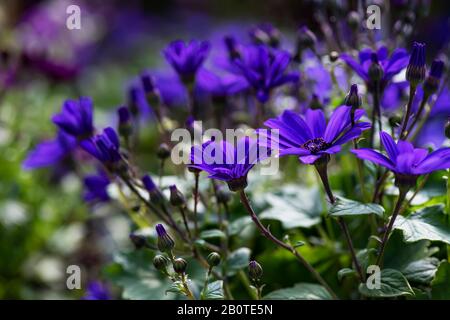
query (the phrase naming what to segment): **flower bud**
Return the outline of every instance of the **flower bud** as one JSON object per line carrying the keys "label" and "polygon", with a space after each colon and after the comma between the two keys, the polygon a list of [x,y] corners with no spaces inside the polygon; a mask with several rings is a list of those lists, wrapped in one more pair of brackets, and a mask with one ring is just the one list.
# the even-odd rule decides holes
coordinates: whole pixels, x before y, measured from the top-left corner
{"label": "flower bud", "polygon": [[450,139],[450,117],[449,117],[446,123],[445,128],[445,136]]}
{"label": "flower bud", "polygon": [[309,108],[313,110],[322,109],[324,107],[319,98],[317,94],[313,94],[311,100],[309,104]]}
{"label": "flower bud", "polygon": [[157,237],[158,235],[157,243],[158,249],[162,252],[169,252],[173,249],[175,245],[174,241],[166,231],[163,225],[161,224],[157,224],[156,227]]}
{"label": "flower bud", "polygon": [[186,270],[187,266],[187,262],[185,259],[181,258],[178,258],[173,261],[173,268],[176,273],[180,274],[184,274]]}
{"label": "flower bud", "polygon": [[438,90],[439,86],[440,79],[442,75],[444,67],[444,65],[443,61],[439,60],[434,60],[432,63],[428,77],[425,79],[424,86],[424,93],[428,95],[428,96],[435,93]]}
{"label": "flower bud", "polygon": [[329,55],[329,58],[331,62],[335,62],[337,61],[339,57],[339,53],[336,51],[331,51]]}
{"label": "flower bud", "polygon": [[173,206],[178,207],[184,206],[186,202],[184,195],[177,189],[176,185],[172,185],[169,187],[170,191],[170,202]]}
{"label": "flower bud", "polygon": [[358,12],[354,11],[351,11],[347,16],[347,22],[350,28],[354,30],[357,30],[361,24],[361,18]]}
{"label": "flower bud", "polygon": [[253,260],[249,262],[248,268],[248,272],[250,277],[253,281],[257,281],[262,277],[263,271],[263,270],[260,264],[257,262]]}
{"label": "flower bud", "polygon": [[141,81],[144,92],[149,103],[152,107],[156,107],[159,105],[160,99],[159,91],[156,89],[154,78],[147,72],[145,72],[141,74]]}
{"label": "flower bud", "polygon": [[157,152],[156,154],[159,159],[164,160],[168,158],[171,154],[171,151],[169,147],[166,143],[162,143],[158,148]]}
{"label": "flower bud", "polygon": [[300,48],[304,49],[308,48],[313,49],[317,41],[317,39],[314,33],[306,26],[303,26],[298,29],[297,36],[297,44]]}
{"label": "flower bud", "polygon": [[131,117],[129,109],[125,106],[121,106],[117,111],[118,113],[118,131],[121,136],[125,138],[129,136],[130,135],[132,131],[131,122]]}
{"label": "flower bud", "polygon": [[137,116],[139,113],[139,89],[137,86],[133,85],[128,90],[128,107],[130,112],[133,116]]}
{"label": "flower bud", "polygon": [[384,71],[382,67],[379,63],[377,54],[376,53],[372,53],[371,55],[371,59],[372,63],[369,68],[368,73],[369,78],[371,82],[380,82],[384,75]]}
{"label": "flower bud", "polygon": [[348,106],[352,107],[352,109],[357,109],[362,105],[362,101],[361,97],[358,93],[358,87],[356,84],[352,84],[349,92],[345,98],[344,103],[347,107]]}
{"label": "flower bud", "polygon": [[207,257],[207,261],[210,267],[214,267],[220,264],[221,258],[221,256],[216,252],[211,252]]}
{"label": "flower bud", "polygon": [[147,246],[147,241],[146,236],[133,233],[132,232],[129,236],[130,239],[135,247],[135,249],[140,249]]}
{"label": "flower bud", "polygon": [[153,260],[153,264],[156,269],[160,271],[165,271],[169,263],[169,261],[165,256],[161,255],[156,255]]}
{"label": "flower bud", "polygon": [[424,81],[425,77],[426,70],[425,61],[425,44],[414,42],[413,47],[408,66],[406,72],[406,80],[410,82],[411,85],[416,86]]}
{"label": "flower bud", "polygon": [[402,118],[401,117],[397,115],[392,115],[394,116],[389,117],[389,123],[392,128],[396,128],[397,127],[401,124],[402,120]]}
{"label": "flower bud", "polygon": [[155,184],[149,175],[144,175],[142,178],[142,182],[145,188],[148,192],[150,196],[150,201],[156,204],[160,204],[163,198],[163,197],[160,191]]}
{"label": "flower bud", "polygon": [[225,36],[224,38],[224,42],[227,49],[230,60],[240,59],[241,55],[235,38],[231,36]]}

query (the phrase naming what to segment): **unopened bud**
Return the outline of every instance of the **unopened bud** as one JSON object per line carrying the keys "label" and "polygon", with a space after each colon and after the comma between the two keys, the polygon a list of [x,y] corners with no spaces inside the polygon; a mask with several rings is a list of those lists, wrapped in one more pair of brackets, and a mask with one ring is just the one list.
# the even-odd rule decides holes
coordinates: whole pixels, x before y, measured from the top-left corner
{"label": "unopened bud", "polygon": [[352,11],[348,14],[347,18],[347,22],[350,28],[354,30],[357,30],[361,24],[361,18],[358,12],[354,11]]}
{"label": "unopened bud", "polygon": [[142,178],[142,182],[145,188],[148,192],[150,196],[150,201],[157,204],[161,202],[163,198],[163,197],[160,191],[155,184],[149,175],[144,175]]}
{"label": "unopened bud", "polygon": [[147,240],[145,236],[133,233],[132,232],[129,236],[129,237],[136,249],[140,249],[147,246]]}
{"label": "unopened bud", "polygon": [[339,57],[339,53],[335,51],[332,51],[331,53],[330,51],[329,58],[331,62],[335,62],[337,61]]}
{"label": "unopened bud", "polygon": [[156,255],[153,260],[153,264],[156,269],[161,271],[165,271],[169,263],[169,259],[162,255]]}
{"label": "unopened bud", "polygon": [[214,267],[220,264],[221,258],[221,256],[216,252],[211,252],[207,257],[207,261],[210,267]]}
{"label": "unopened bud", "polygon": [[176,185],[172,185],[169,187],[170,191],[170,202],[173,206],[177,207],[184,206],[186,202],[184,195],[177,189]]}
{"label": "unopened bud", "polygon": [[118,113],[118,131],[121,136],[126,138],[127,137],[131,134],[132,130],[131,123],[131,117],[129,109],[125,106],[121,106],[117,111]]}
{"label": "unopened bud", "polygon": [[376,53],[372,53],[371,55],[371,59],[372,63],[369,68],[368,73],[369,78],[371,82],[380,82],[384,75],[384,71],[382,67],[379,63],[377,54]]}
{"label": "unopened bud", "polygon": [[184,274],[186,270],[187,266],[187,262],[185,259],[181,258],[178,258],[173,261],[173,268],[176,273],[180,274]]}
{"label": "unopened bud", "polygon": [[166,159],[170,156],[171,152],[171,151],[169,147],[166,143],[162,143],[158,148],[157,153],[156,153],[158,158],[162,160]]}
{"label": "unopened bud", "polygon": [[169,252],[173,249],[175,245],[174,241],[166,231],[163,225],[161,224],[157,224],[156,227],[157,237],[158,235],[157,243],[158,249],[162,252]]}
{"label": "unopened bud", "polygon": [[249,275],[252,280],[257,281],[262,277],[263,271],[263,270],[260,264],[257,262],[253,260],[251,262],[250,260],[248,267],[248,271]]}

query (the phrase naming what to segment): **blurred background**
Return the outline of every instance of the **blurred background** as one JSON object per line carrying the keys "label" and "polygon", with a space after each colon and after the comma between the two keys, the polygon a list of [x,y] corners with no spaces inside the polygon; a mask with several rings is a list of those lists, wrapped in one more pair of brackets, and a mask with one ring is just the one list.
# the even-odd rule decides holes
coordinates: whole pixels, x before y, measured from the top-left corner
{"label": "blurred background", "polygon": [[[119,208],[111,204],[95,205],[83,203],[83,187],[75,172],[64,174],[64,167],[26,171],[21,167],[28,151],[38,143],[53,136],[55,129],[50,120],[52,114],[57,113],[65,99],[88,95],[94,100],[96,124],[100,127],[115,122],[115,108],[127,102],[129,89],[143,70],[151,70],[158,78],[167,80],[167,102],[175,108],[184,103],[183,97],[170,94],[170,89],[177,86],[174,74],[161,55],[161,50],[173,39],[208,39],[212,44],[212,57],[224,51],[223,35],[233,34],[241,41],[248,41],[250,28],[257,24],[269,22],[280,29],[283,48],[293,48],[295,44],[295,30],[301,25],[307,25],[321,38],[327,36],[319,21],[325,18],[333,29],[347,19],[350,10],[361,11],[372,1],[338,1],[258,0],[200,1],[191,0],[139,1],[135,0],[119,1],[44,1],[2,0],[0,4],[0,299],[76,299],[85,296],[85,290],[66,290],[66,267],[73,263],[82,267],[82,286],[102,278],[104,266],[111,262],[113,253],[129,246],[130,222]],[[432,57],[449,42],[449,1],[412,1],[392,0],[388,4],[379,2],[383,9],[383,27],[378,37],[383,38],[383,32],[403,31],[408,38],[426,42],[428,57]],[[143,130],[148,131],[148,140],[143,146],[141,164],[146,171],[157,172],[159,163],[152,161],[158,141],[154,138],[155,126],[150,111]],[[68,30],[66,26],[66,9],[71,3],[81,7],[81,30]],[[417,8],[414,12],[409,10],[410,6]],[[419,18],[413,12],[423,15]]]}

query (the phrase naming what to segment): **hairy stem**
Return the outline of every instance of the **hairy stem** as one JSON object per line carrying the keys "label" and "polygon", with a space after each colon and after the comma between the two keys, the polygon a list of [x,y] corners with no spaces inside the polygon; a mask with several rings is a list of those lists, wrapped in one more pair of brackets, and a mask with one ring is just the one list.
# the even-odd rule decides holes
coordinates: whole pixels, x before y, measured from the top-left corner
{"label": "hairy stem", "polygon": [[280,240],[271,234],[271,232],[263,225],[259,219],[251,206],[248,198],[244,190],[240,190],[240,198],[242,203],[246,209],[253,221],[264,237],[268,239],[278,246],[290,252],[303,264],[319,283],[323,285],[333,298],[336,299],[337,297],[333,290],[329,286],[319,273],[315,269],[290,245]]}
{"label": "hairy stem", "polygon": [[407,128],[412,109],[412,102],[413,102],[416,91],[416,86],[410,84],[410,88],[408,101],[405,114],[402,125],[399,137],[402,141],[406,139],[407,132]]}

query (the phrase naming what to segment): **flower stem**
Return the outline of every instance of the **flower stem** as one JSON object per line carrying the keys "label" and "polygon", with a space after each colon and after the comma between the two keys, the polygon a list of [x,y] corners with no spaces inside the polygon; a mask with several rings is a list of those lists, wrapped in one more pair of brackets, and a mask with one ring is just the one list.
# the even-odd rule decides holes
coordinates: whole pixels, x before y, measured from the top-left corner
{"label": "flower stem", "polygon": [[417,123],[420,119],[421,114],[422,114],[429,97],[427,94],[424,94],[418,110],[414,118],[414,119],[408,129],[405,133],[405,137],[404,139],[406,140],[411,132],[414,128]]}
{"label": "flower stem", "polygon": [[[354,264],[361,281],[365,281],[365,276],[360,265],[358,261],[351,237],[347,225],[342,217],[339,217],[337,220],[339,225],[343,232]],[[329,182],[327,171],[327,167],[326,163],[316,164],[317,173],[318,172],[324,186],[324,188],[328,196],[329,200],[331,204],[335,204],[336,201],[331,189]]]}
{"label": "flower stem", "polygon": [[372,125],[370,139],[370,146],[372,149],[374,145],[375,135],[375,124],[377,121],[379,131],[381,132],[382,130],[381,114],[380,105],[380,84],[377,80],[374,84],[374,89],[372,93],[373,98],[373,102],[372,119]]}
{"label": "flower stem", "polygon": [[405,140],[407,136],[407,131],[406,131],[409,119],[411,114],[412,104],[416,91],[416,86],[411,84],[410,85],[410,89],[408,101],[405,114],[402,125],[399,137],[401,140]]}
{"label": "flower stem", "polygon": [[199,234],[198,221],[197,209],[198,205],[198,200],[199,182],[199,172],[194,172],[195,177],[194,196],[194,224],[195,236],[198,236]]}
{"label": "flower stem", "polygon": [[376,265],[381,266],[382,261],[386,246],[392,229],[396,218],[398,215],[402,206],[402,204],[406,196],[408,189],[406,188],[400,188],[400,192],[392,215],[388,226],[383,236],[379,253],[377,258]]}
{"label": "flower stem", "polygon": [[188,224],[185,210],[183,206],[182,205],[179,209],[182,217],[185,228],[188,235],[189,239],[192,239],[192,237]]}
{"label": "flower stem", "polygon": [[283,242],[271,234],[271,232],[263,225],[259,219],[251,206],[248,198],[244,190],[240,190],[240,198],[242,203],[248,212],[253,221],[258,228],[262,234],[264,236],[278,246],[292,253],[308,270],[315,278],[320,284],[322,284],[334,299],[337,299],[337,297],[333,290],[332,290],[322,277],[292,246],[288,244]]}

